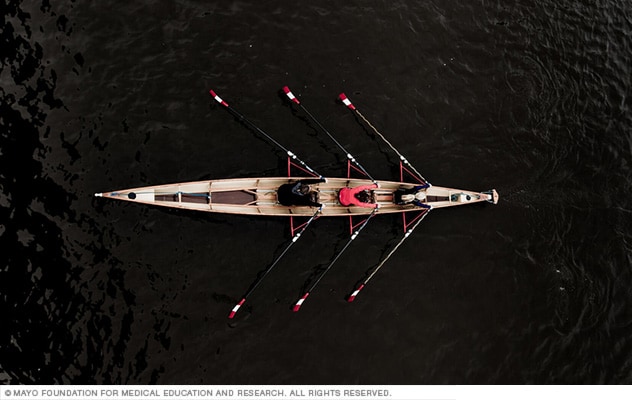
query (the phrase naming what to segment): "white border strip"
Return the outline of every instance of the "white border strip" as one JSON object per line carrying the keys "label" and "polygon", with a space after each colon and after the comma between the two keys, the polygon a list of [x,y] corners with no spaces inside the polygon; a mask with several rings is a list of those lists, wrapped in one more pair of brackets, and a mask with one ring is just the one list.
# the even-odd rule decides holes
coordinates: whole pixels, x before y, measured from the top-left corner
{"label": "white border strip", "polygon": [[8,385],[0,387],[0,400],[28,399],[33,400],[64,400],[68,399],[117,400],[143,399],[150,400],[262,400],[426,400],[538,400],[568,398],[575,400],[586,399],[632,399],[632,386],[626,386],[491,386],[487,385],[475,386],[406,386],[393,385],[375,386],[321,385],[270,385],[252,386],[240,385],[236,386],[224,385],[131,385],[127,386],[107,385]]}

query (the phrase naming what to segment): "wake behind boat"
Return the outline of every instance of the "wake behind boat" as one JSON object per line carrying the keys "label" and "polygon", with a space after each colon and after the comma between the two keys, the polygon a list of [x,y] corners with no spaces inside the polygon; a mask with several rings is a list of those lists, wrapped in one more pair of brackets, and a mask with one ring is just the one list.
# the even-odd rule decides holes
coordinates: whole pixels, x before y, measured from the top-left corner
{"label": "wake behind boat", "polygon": [[[281,253],[253,283],[230,313],[229,318],[233,318],[245,301],[279,262],[316,218],[327,216],[345,216],[349,218],[350,238],[329,264],[308,287],[307,292],[294,304],[293,311],[298,311],[306,299],[353,241],[376,214],[402,213],[405,235],[356,287],[347,300],[351,302],[409,236],[427,215],[433,209],[485,202],[497,204],[499,197],[495,189],[478,192],[431,185],[385,137],[366,119],[344,94],[339,95],[341,102],[367,124],[400,158],[400,181],[375,180],[366,170],[301,103],[286,86],[283,90],[290,101],[299,107],[347,156],[347,177],[325,178],[277,141],[230,106],[211,89],[210,93],[216,101],[250,129],[262,135],[288,155],[288,177],[276,177],[222,179],[179,183],[126,189],[94,194],[99,197],[144,204],[215,213],[289,217],[292,236],[291,240]],[[309,176],[300,178],[290,176],[292,166]],[[353,170],[364,177],[360,178],[351,178]],[[294,218],[308,219],[296,226]],[[361,221],[354,221],[355,216]]]}

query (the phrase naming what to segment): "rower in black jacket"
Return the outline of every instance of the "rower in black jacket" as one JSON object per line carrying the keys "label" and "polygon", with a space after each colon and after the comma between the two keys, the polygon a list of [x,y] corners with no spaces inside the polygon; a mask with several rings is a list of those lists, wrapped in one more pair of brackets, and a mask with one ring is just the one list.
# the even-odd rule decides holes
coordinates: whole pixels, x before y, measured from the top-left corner
{"label": "rower in black jacket", "polygon": [[282,185],[279,188],[277,192],[279,203],[286,206],[304,206],[321,207],[322,205],[317,202],[318,198],[318,193],[309,186],[310,185],[325,182],[325,178],[318,179],[303,179],[299,181]]}

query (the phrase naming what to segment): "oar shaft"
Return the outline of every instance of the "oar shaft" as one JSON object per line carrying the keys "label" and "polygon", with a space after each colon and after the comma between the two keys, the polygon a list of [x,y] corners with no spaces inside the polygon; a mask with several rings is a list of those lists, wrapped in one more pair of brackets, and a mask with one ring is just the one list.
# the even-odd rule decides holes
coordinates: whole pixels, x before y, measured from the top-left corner
{"label": "oar shaft", "polygon": [[316,218],[318,214],[322,212],[322,208],[319,208],[310,218],[305,224],[301,230],[293,236],[290,242],[280,255],[277,258],[266,270],[262,276],[257,280],[244,296],[244,297],[248,297],[259,285],[263,280],[278,263],[285,255],[295,242],[296,243],[301,236],[309,226]]}
{"label": "oar shaft", "polygon": [[346,106],[362,119],[374,132],[377,136],[381,138],[397,155],[403,164],[409,168],[421,179],[426,182],[428,182],[410,162],[394,147],[376,127],[367,120],[364,116],[351,102],[343,92],[338,96],[345,106]]}
{"label": "oar shaft", "polygon": [[374,132],[395,152],[402,162],[406,165],[422,179],[427,182],[427,181],[411,163],[387,140],[384,135],[375,128],[363,115],[359,110],[355,109],[355,113],[370,127],[371,127]]}
{"label": "oar shaft", "polygon": [[421,223],[424,218],[428,215],[429,211],[426,211],[422,217],[420,217],[418,221],[414,223],[412,227],[407,230],[402,238],[397,244],[389,253],[376,267],[371,274],[367,277],[363,283],[363,285],[366,285],[380,269],[398,249],[404,242],[412,233],[417,226]]}
{"label": "oar shaft", "polygon": [[412,233],[414,230],[428,214],[430,210],[427,210],[414,224],[412,227],[407,230],[401,240],[397,244],[380,262],[373,270],[369,276],[354,290],[347,300],[349,302],[353,302],[359,293],[377,273],[382,267]]}
{"label": "oar shaft", "polygon": [[301,108],[319,127],[350,159],[351,156],[348,151],[344,148],[342,144],[340,144],[330,132],[302,105],[302,103],[298,103]]}
{"label": "oar shaft", "polygon": [[375,215],[378,209],[376,207],[367,218],[352,235],[343,248],[336,256],[334,259],[318,278],[311,286],[308,292],[311,292],[315,288],[325,275],[331,268],[336,262],[344,252],[355,239],[368,223],[371,218]]}
{"label": "oar shaft", "polygon": [[300,107],[309,117],[313,121],[314,121],[321,130],[340,148],[349,160],[365,174],[368,178],[374,182],[376,182],[375,180],[361,164],[356,160],[354,156],[349,153],[345,147],[337,141],[333,135],[311,114],[293,94],[289,88],[286,85],[283,89],[286,95],[291,101],[300,106]]}
{"label": "oar shaft", "polygon": [[302,109],[320,128],[339,148],[343,151],[347,158],[363,172],[367,177],[373,181],[375,180],[368,172],[343,145],[338,142],[335,138],[302,104],[299,104]]}
{"label": "oar shaft", "polygon": [[296,234],[292,238],[290,242],[283,251],[264,272],[262,275],[257,278],[257,279],[243,296],[239,303],[233,308],[229,316],[230,320],[234,317],[236,313],[239,309],[245,302],[248,296],[250,296],[254,291],[261,283],[265,278],[279,262],[293,245],[301,236],[310,224],[317,218],[318,214],[322,212],[322,207],[317,210],[303,226],[301,230]]}
{"label": "oar shaft", "polygon": [[319,276],[313,284],[309,288],[302,297],[298,300],[293,309],[294,312],[297,312],[307,297],[315,288],[340,257],[368,223],[371,218],[375,215],[378,209],[376,207],[367,218],[352,235],[343,248],[338,253],[335,257],[323,272]]}
{"label": "oar shaft", "polygon": [[234,116],[240,121],[263,136],[287,154],[288,157],[297,162],[304,168],[316,176],[322,177],[322,175],[309,166],[291,151],[286,148],[271,136],[232,107],[215,93],[212,89],[208,92],[213,96],[216,101],[224,107]]}
{"label": "oar shaft", "polygon": [[239,121],[244,123],[268,139],[268,140],[287,153],[291,152],[281,144],[260,128],[249,120],[243,115],[233,108],[231,107],[227,107],[228,111],[236,117]]}

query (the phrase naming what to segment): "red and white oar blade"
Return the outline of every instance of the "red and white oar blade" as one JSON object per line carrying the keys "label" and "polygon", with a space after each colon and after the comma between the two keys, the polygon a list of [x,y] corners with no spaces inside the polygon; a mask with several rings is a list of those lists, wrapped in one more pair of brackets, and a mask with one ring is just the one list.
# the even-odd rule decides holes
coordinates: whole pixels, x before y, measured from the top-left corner
{"label": "red and white oar blade", "polygon": [[300,101],[295,97],[291,91],[288,86],[284,86],[283,89],[284,92],[289,99],[293,102],[297,104],[300,104]]}
{"label": "red and white oar blade", "polygon": [[339,97],[343,104],[349,108],[349,109],[353,110],[357,109],[355,107],[343,92],[339,96]]}
{"label": "red and white oar blade", "polygon": [[347,301],[349,302],[353,302],[358,294],[363,289],[365,285],[363,284],[362,284],[348,297]]}
{"label": "red and white oar blade", "polygon": [[217,102],[226,107],[230,106],[222,99],[211,89],[209,92]]}
{"label": "red and white oar blade", "polygon": [[232,310],[228,318],[231,319],[233,319],[235,315],[242,305],[245,303],[246,299],[247,298],[243,298]]}
{"label": "red and white oar blade", "polygon": [[300,308],[306,299],[309,295],[309,292],[306,292],[297,302],[293,308],[293,312],[298,312]]}

